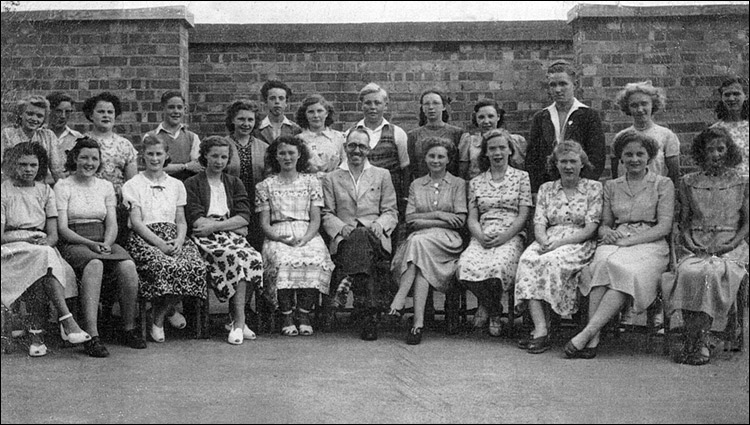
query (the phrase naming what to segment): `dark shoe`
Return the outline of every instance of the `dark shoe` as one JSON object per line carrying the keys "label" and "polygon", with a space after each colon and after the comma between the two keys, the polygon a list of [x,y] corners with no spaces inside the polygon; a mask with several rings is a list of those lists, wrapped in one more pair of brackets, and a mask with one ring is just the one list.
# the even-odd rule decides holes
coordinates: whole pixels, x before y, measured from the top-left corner
{"label": "dark shoe", "polygon": [[360,336],[362,340],[369,341],[374,341],[378,339],[377,327],[377,323],[371,319],[367,319],[363,325]]}
{"label": "dark shoe", "polygon": [[421,327],[417,328],[411,328],[411,329],[407,335],[406,341],[407,345],[418,345],[421,343],[422,337],[423,329],[424,328]]}
{"label": "dark shoe", "polygon": [[460,329],[459,318],[457,314],[447,314],[445,319],[446,325],[446,334],[450,335],[454,335],[459,333]]}
{"label": "dark shoe", "polygon": [[563,349],[566,358],[571,359],[592,359],[596,357],[597,353],[597,347],[585,347],[579,350],[572,342],[570,339],[565,345]]}
{"label": "dark shoe", "polygon": [[94,336],[88,341],[84,343],[84,347],[87,354],[91,357],[100,358],[104,358],[109,356],[109,353],[105,346],[101,342],[99,336]]}
{"label": "dark shoe", "polygon": [[531,354],[540,354],[550,349],[551,347],[549,338],[549,334],[544,336],[530,339],[529,342],[527,352]]}
{"label": "dark shoe", "polygon": [[695,348],[692,353],[687,356],[685,360],[685,364],[696,366],[704,365],[709,363],[710,359],[711,349],[707,338],[706,337],[707,332],[703,333],[696,344]]}
{"label": "dark shoe", "polygon": [[529,347],[529,345],[531,338],[530,334],[518,340],[517,345],[518,348],[523,350],[527,350]]}
{"label": "dark shoe", "polygon": [[143,349],[147,348],[147,344],[143,339],[138,331],[135,328],[130,330],[124,331],[120,334],[120,343],[134,349]]}

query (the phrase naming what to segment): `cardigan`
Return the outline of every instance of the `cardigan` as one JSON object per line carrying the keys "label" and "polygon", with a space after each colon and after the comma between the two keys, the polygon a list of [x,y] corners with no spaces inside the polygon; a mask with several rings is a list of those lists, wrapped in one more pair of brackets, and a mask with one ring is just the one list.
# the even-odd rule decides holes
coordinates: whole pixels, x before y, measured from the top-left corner
{"label": "cardigan", "polygon": [[[185,214],[188,228],[192,228],[193,223],[199,218],[205,217],[210,206],[210,191],[211,191],[205,170],[187,179],[184,183],[187,194],[187,203],[185,207]],[[246,191],[240,179],[223,172],[221,176],[227,197],[227,201],[230,212],[230,218],[238,215],[242,217],[249,223],[251,222],[251,205]]]}

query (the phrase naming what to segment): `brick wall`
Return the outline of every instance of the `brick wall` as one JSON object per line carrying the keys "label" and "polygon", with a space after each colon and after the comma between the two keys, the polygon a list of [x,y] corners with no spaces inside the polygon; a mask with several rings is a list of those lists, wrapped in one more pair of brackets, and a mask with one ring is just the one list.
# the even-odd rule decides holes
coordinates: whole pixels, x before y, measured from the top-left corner
{"label": "brick wall", "polygon": [[[659,8],[580,5],[570,11],[568,21],[347,24],[325,25],[196,25],[184,8],[157,8],[123,11],[75,11],[2,13],[2,90],[4,126],[13,100],[29,93],[46,94],[57,89],[69,92],[79,101],[106,89],[120,95],[126,105],[118,130],[139,145],[141,134],[159,123],[159,94],[171,88],[189,94],[191,128],[202,136],[226,133],[223,114],[229,102],[240,97],[259,98],[259,88],[267,78],[281,78],[295,91],[288,114],[291,118],[304,96],[319,92],[336,104],[336,128],[345,128],[359,119],[357,92],[367,82],[376,81],[392,94],[388,118],[407,129],[417,127],[418,95],[430,86],[440,88],[453,98],[451,123],[468,128],[472,105],[480,97],[496,98],[507,112],[506,125],[512,132],[527,134],[531,115],[551,102],[544,89],[544,70],[551,59],[566,58],[579,65],[582,77],[578,98],[601,111],[609,142],[615,133],[631,123],[614,103],[615,94],[628,82],[650,79],[667,90],[668,107],[654,118],[676,131],[681,140],[683,153],[688,153],[690,140],[697,131],[714,121],[715,90],[721,77],[728,74],[748,75],[748,6],[694,6]],[[89,127],[81,114],[73,119],[81,130]],[[682,164],[691,166],[687,155]]]}
{"label": "brick wall", "polygon": [[648,80],[665,89],[667,97],[667,107],[654,115],[655,122],[665,124],[677,134],[681,142],[681,165],[687,169],[691,168],[690,145],[692,138],[708,124],[716,121],[713,110],[719,97],[716,90],[725,75],[748,75],[748,6],[713,6],[620,8],[613,6],[586,5],[576,7],[569,12],[569,21],[575,34],[573,38],[577,61],[582,71],[582,91],[585,98],[592,99],[592,106],[601,111],[610,144],[616,132],[631,125],[633,120],[621,112],[615,101],[616,96],[626,83]]}
{"label": "brick wall", "polygon": [[187,15],[184,8],[157,8],[142,10],[85,11],[57,11],[14,13],[4,13],[2,23],[2,84],[3,123],[12,122],[13,103],[28,94],[46,95],[53,91],[64,91],[76,99],[78,113],[72,119],[73,127],[84,132],[91,127],[79,109],[84,100],[103,91],[111,91],[122,100],[123,111],[115,131],[140,144],[140,134],[154,127],[160,120],[160,95],[167,90],[178,90],[187,95],[189,79],[188,64],[188,27],[192,26],[192,16]]}

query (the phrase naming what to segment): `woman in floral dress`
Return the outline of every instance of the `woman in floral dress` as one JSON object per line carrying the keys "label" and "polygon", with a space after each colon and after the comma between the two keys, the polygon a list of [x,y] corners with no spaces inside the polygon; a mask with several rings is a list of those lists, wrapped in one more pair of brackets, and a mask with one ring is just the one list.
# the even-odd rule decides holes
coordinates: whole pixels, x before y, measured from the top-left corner
{"label": "woman in floral dress", "polygon": [[591,260],[596,248],[595,234],[601,218],[603,200],[601,183],[580,177],[582,168],[591,166],[580,144],[573,141],[564,141],[556,146],[548,159],[549,173],[559,173],[560,179],[542,184],[538,193],[534,224],[535,241],[521,255],[516,277],[515,302],[517,307],[528,306],[534,325],[534,329],[530,339],[523,338],[518,345],[533,355],[547,351],[550,347],[548,331],[549,315],[547,304],[558,315],[570,315],[577,311],[577,294],[578,278],[581,271]]}
{"label": "woman in floral dress", "polygon": [[[304,173],[308,166],[309,154],[303,141],[299,137],[281,136],[269,146],[266,157],[267,167],[274,173],[256,186],[256,211],[260,213],[260,223],[266,238],[263,247],[265,279],[267,287],[277,291],[279,307],[283,316],[282,334],[287,336],[312,335],[313,331],[309,314],[318,298],[318,293],[328,294],[331,276],[334,266],[327,248],[319,233],[320,221],[320,210],[323,205],[322,189],[316,175]],[[299,330],[292,318],[295,293],[296,293]]]}
{"label": "woman in floral dress", "polygon": [[124,203],[129,207],[132,229],[126,247],[133,258],[141,281],[140,294],[151,301],[153,306],[153,321],[150,333],[155,342],[165,342],[164,326],[165,316],[183,295],[206,299],[206,275],[207,267],[194,243],[186,239],[187,227],[184,210],[187,199],[184,184],[164,171],[165,164],[168,159],[166,144],[153,136],[145,136],[143,155],[146,169],[124,184],[123,189]]}
{"label": "woman in floral dress", "polygon": [[309,165],[309,172],[315,174],[320,178],[326,174],[338,168],[345,155],[344,150],[344,134],[330,127],[334,121],[334,106],[321,95],[315,94],[304,99],[296,114],[297,123],[302,127],[303,132],[298,135],[305,143],[310,154]]}
{"label": "woman in floral dress", "polygon": [[502,312],[501,298],[503,293],[511,289],[515,280],[517,266],[524,247],[526,221],[532,204],[528,173],[511,167],[509,162],[515,152],[510,133],[501,128],[487,132],[482,143],[481,166],[482,173],[470,181],[468,227],[472,237],[470,244],[461,256],[457,273],[460,281],[478,297],[478,307],[474,319],[474,327],[483,328],[489,322],[490,335],[499,336],[501,332],[500,316]]}
{"label": "woman in floral dress", "polygon": [[194,241],[209,265],[210,282],[219,301],[230,300],[230,330],[227,341],[234,345],[242,344],[245,339],[255,339],[255,334],[245,323],[246,292],[262,285],[262,258],[246,239],[251,214],[250,203],[243,184],[239,179],[224,172],[230,159],[232,146],[230,141],[219,136],[210,136],[201,142],[199,161],[206,170],[186,179],[187,203],[185,210],[186,220]]}

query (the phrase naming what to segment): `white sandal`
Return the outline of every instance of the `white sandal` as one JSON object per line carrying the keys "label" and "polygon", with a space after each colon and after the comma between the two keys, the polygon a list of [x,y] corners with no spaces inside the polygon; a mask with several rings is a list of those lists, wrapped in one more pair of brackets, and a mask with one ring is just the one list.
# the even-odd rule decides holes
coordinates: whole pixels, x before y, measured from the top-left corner
{"label": "white sandal", "polygon": [[[41,357],[47,355],[47,346],[43,343],[39,345],[35,344],[36,343],[31,343],[29,350],[29,356],[34,357]],[[29,333],[33,335],[40,335],[44,331],[40,330],[29,329]]]}
{"label": "white sandal", "polygon": [[68,342],[72,344],[80,344],[85,342],[91,340],[91,336],[86,332],[82,330],[79,332],[69,334],[65,332],[64,325],[63,327],[62,322],[68,319],[73,317],[72,312],[58,318],[59,323],[60,321],[60,335],[62,340]]}
{"label": "white sandal", "polygon": [[[292,321],[292,324],[287,326],[282,327],[281,332],[282,335],[286,336],[290,336],[290,337],[299,335],[299,332],[297,328]],[[287,313],[282,312],[282,315],[286,316],[287,318],[291,318],[292,313],[291,311]]]}
{"label": "white sandal", "polygon": [[234,328],[234,322],[232,322],[232,329],[229,333],[228,338],[228,343],[234,345],[238,345],[242,344],[244,339],[243,330],[242,328]]}

